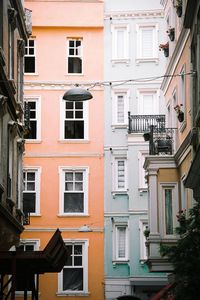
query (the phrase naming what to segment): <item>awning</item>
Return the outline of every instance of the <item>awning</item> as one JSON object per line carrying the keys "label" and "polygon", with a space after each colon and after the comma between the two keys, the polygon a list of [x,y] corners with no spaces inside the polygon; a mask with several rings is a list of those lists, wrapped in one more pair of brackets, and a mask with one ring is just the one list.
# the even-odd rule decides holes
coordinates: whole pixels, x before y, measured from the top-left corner
{"label": "awning", "polygon": [[[12,294],[11,299],[15,299],[15,292],[20,286],[20,290],[23,290],[26,294],[27,290],[32,291],[32,299],[38,299],[38,286],[39,282],[37,282],[37,286],[35,286],[35,274],[39,278],[39,274],[56,272],[60,272],[65,264],[68,254],[67,249],[61,235],[61,233],[58,228],[46,246],[43,251],[0,251],[0,271],[1,279],[5,278],[6,275],[11,275],[9,280],[11,283],[11,289],[7,292]],[[5,293],[8,283],[1,283],[0,292]],[[28,299],[25,294],[24,299]]]}
{"label": "awning", "polygon": [[[169,284],[164,287],[149,300],[161,300],[162,297],[166,295],[167,295],[167,293],[171,290],[174,285],[173,284]],[[168,300],[173,300],[173,296],[171,295],[169,295],[167,299]]]}

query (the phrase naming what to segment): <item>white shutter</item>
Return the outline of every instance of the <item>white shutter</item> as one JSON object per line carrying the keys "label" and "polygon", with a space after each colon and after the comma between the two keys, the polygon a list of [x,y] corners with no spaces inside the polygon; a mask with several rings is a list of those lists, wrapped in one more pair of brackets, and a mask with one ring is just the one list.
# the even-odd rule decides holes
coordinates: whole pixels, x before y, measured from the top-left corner
{"label": "white shutter", "polygon": [[142,44],[142,57],[145,58],[153,57],[153,30],[150,28],[143,28],[142,31],[142,38],[141,36],[142,42],[141,40]]}
{"label": "white shutter", "polygon": [[126,227],[119,227],[117,228],[118,234],[118,252],[117,254],[118,258],[126,258]]}
{"label": "white shutter", "polygon": [[121,123],[121,124],[125,122],[124,117],[124,96],[122,95],[118,95],[117,98],[117,123]]}
{"label": "white shutter", "polygon": [[118,189],[124,189],[125,187],[125,161],[123,160],[118,160],[117,164],[118,176]]}

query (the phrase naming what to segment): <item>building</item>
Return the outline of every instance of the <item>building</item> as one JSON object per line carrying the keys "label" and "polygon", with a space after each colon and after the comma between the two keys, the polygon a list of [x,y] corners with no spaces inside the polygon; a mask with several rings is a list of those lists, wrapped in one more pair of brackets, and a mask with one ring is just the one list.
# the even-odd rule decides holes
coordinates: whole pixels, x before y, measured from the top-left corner
{"label": "building", "polygon": [[[192,205],[192,199],[191,190],[187,189],[190,185],[185,183],[188,179],[187,175],[190,168],[192,157],[192,149],[191,145],[195,140],[192,127],[192,112],[194,107],[191,100],[191,82],[195,77],[191,69],[190,52],[191,41],[190,32],[184,24],[186,16],[185,13],[186,5],[186,1],[161,1],[164,10],[166,25],[166,34],[161,46],[164,55],[164,48],[167,48],[167,58],[166,75],[171,75],[163,77],[162,88],[164,94],[167,111],[167,127],[161,132],[152,132],[152,144],[161,142],[170,149],[170,152],[153,155],[146,157],[145,166],[148,175],[149,195],[149,227],[150,233],[148,239],[148,263],[149,267],[152,272],[169,272],[173,270],[173,266],[169,263],[167,259],[160,256],[160,245],[173,245],[177,240],[177,236],[174,229],[178,225],[177,218],[177,214],[182,210],[188,210]],[[188,0],[188,4],[192,2]]]}
{"label": "building", "polygon": [[158,129],[165,127],[165,108],[163,95],[161,90],[162,76],[165,72],[165,64],[166,60],[162,52],[159,52],[159,44],[163,42],[165,35],[163,8],[158,1],[125,1],[107,0],[105,4],[104,62],[105,68],[104,72],[106,85],[105,92],[105,201],[105,299],[110,300],[123,295],[135,295],[141,299],[148,299],[168,281],[165,273],[158,274],[149,272],[146,262],[147,258],[144,231],[148,231],[148,192],[143,163],[149,151],[148,143],[144,141],[143,135],[147,133],[154,124]]}
{"label": "building", "polygon": [[26,44],[25,53],[25,98],[30,129],[26,137],[24,164],[24,184],[23,201],[25,211],[30,213],[30,225],[26,226],[21,241],[21,246],[26,250],[38,250],[43,249],[53,232],[59,227],[70,256],[60,274],[46,274],[41,277],[39,290],[41,299],[56,299],[60,296],[75,300],[82,296],[86,299],[103,299],[104,293],[104,239],[103,192],[104,188],[103,175],[104,166],[103,147],[103,87],[96,86],[91,90],[93,97],[92,101],[78,102],[70,102],[63,100],[63,94],[77,84],[86,89],[92,87],[94,82],[103,80],[103,1],[27,1],[25,6],[32,11],[32,35]]}
{"label": "building", "polygon": [[28,35],[25,23],[25,12],[21,1],[9,1],[4,0],[0,2],[0,250],[9,250],[11,246],[19,244],[20,235],[24,229],[23,224],[22,191],[22,158],[24,149],[23,132],[24,134],[23,121],[23,65],[24,45]]}

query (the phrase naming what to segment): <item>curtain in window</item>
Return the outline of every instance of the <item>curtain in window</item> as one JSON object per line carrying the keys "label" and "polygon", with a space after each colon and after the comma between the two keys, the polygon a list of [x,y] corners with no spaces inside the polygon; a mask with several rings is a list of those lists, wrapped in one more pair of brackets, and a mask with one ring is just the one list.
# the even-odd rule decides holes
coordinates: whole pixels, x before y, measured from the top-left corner
{"label": "curtain in window", "polygon": [[172,207],[172,189],[165,189],[165,214],[166,234],[173,234],[173,224]]}
{"label": "curtain in window", "polygon": [[126,227],[119,227],[117,228],[118,232],[118,258],[125,258],[126,256]]}

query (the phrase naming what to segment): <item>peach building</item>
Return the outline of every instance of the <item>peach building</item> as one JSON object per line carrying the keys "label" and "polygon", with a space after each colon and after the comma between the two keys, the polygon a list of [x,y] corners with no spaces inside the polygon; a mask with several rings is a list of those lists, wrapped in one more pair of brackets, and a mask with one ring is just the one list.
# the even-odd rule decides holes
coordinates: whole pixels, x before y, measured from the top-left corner
{"label": "peach building", "polygon": [[26,7],[32,11],[32,35],[26,44],[25,55],[25,89],[24,94],[28,118],[26,123],[31,127],[25,143],[24,170],[24,210],[30,213],[30,224],[26,226],[25,230],[22,236],[21,245],[26,250],[42,250],[58,227],[61,231],[70,256],[60,274],[45,274],[40,277],[40,284],[39,291],[41,300],[56,299],[60,296],[75,300],[83,296],[87,299],[104,299],[104,272],[103,193],[104,189],[103,182],[104,163],[103,152],[103,91],[102,87],[96,87],[91,90],[93,97],[92,101],[76,102],[63,101],[64,93],[77,84],[86,89],[91,86],[91,82],[102,81],[103,77],[103,1],[25,1]]}

